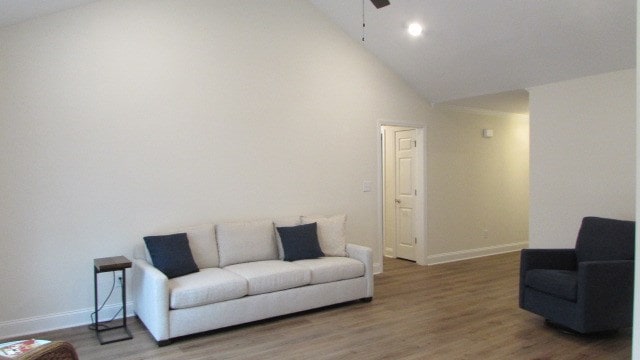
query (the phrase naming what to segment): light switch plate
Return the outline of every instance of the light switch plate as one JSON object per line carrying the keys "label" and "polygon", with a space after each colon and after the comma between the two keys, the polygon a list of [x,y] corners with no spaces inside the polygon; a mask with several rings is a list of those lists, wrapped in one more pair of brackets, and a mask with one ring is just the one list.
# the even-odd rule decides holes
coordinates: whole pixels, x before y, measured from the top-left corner
{"label": "light switch plate", "polygon": [[483,137],[486,138],[492,138],[494,136],[494,132],[493,129],[483,129]]}

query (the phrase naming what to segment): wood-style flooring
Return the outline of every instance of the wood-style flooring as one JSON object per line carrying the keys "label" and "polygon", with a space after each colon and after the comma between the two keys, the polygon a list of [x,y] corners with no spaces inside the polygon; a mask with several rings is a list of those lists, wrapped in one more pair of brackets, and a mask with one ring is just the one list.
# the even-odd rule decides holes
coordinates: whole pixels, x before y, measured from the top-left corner
{"label": "wood-style flooring", "polygon": [[402,260],[384,259],[384,273],[375,277],[375,295],[371,303],[356,302],[207,333],[180,339],[165,347],[158,347],[141,323],[133,317],[129,322],[135,339],[100,346],[88,327],[79,327],[32,335],[37,338],[64,340],[72,342],[82,360],[133,359],[394,359],[629,359],[631,355],[631,329],[598,336],[581,336],[565,333],[544,324],[543,318],[518,309],[518,286],[519,252],[426,267]]}

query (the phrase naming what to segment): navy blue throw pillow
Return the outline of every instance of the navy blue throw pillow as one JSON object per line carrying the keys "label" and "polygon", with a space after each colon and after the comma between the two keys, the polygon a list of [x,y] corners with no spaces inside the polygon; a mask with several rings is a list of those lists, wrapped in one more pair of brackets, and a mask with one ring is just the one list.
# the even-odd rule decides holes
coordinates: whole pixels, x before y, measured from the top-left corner
{"label": "navy blue throw pillow", "polygon": [[312,223],[290,227],[277,227],[277,230],[281,238],[285,261],[291,261],[316,258],[324,256],[319,244],[317,233],[317,223]]}
{"label": "navy blue throw pillow", "polygon": [[153,265],[162,272],[170,279],[176,277],[200,271],[199,270],[193,258],[189,245],[186,233],[178,233],[169,235],[149,236],[143,237],[152,261]]}

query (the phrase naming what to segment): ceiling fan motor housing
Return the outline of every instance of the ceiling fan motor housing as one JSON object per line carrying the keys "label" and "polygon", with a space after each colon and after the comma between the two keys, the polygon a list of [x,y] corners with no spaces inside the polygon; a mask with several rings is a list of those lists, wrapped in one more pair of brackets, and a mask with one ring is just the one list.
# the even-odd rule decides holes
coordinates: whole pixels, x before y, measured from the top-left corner
{"label": "ceiling fan motor housing", "polygon": [[379,9],[388,5],[390,5],[390,4],[389,0],[371,0],[371,3],[378,9]]}

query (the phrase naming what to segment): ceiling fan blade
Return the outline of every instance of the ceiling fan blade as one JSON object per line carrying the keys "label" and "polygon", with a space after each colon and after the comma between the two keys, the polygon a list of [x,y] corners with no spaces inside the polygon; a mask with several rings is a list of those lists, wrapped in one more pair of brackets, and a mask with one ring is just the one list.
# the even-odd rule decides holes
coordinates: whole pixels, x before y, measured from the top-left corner
{"label": "ceiling fan blade", "polygon": [[379,9],[388,5],[390,5],[390,4],[389,0],[371,0],[371,3],[378,9]]}

